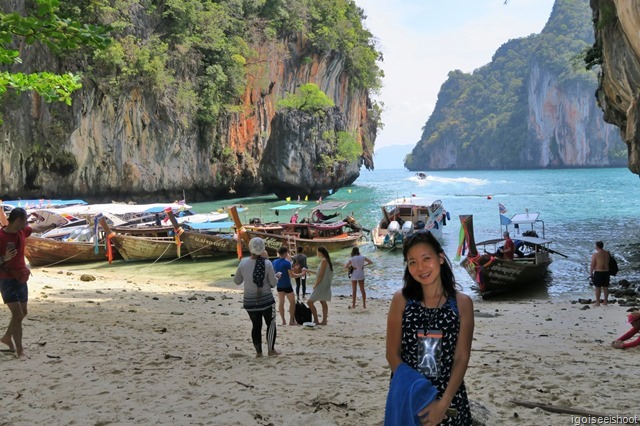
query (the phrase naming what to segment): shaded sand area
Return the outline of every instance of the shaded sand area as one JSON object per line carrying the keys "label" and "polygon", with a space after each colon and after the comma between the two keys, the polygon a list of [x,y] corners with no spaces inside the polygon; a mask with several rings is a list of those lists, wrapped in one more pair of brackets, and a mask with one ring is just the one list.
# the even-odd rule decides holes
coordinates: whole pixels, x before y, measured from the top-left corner
{"label": "shaded sand area", "polygon": [[[24,344],[30,359],[17,361],[7,352],[0,353],[2,424],[19,425],[47,424],[52,425],[162,424],[183,425],[382,425],[389,375],[384,353],[388,300],[371,300],[368,310],[348,310],[349,300],[337,297],[330,303],[329,326],[310,329],[299,327],[278,327],[277,347],[284,355],[255,359],[250,337],[250,320],[241,306],[242,292],[230,279],[212,283],[126,276],[116,269],[60,268],[35,269],[30,284],[29,314],[24,325]],[[614,350],[607,344],[627,330],[625,309],[616,305],[581,311],[581,304],[541,302],[475,302],[476,328],[471,361],[466,380],[470,398],[490,411],[489,425],[571,425],[571,415],[520,407],[508,401],[515,399],[616,415],[640,415],[634,392],[638,387],[637,366],[640,362],[640,349]],[[0,318],[2,328],[9,322],[8,308],[2,307]],[[81,281],[82,272],[96,277],[95,281]]]}

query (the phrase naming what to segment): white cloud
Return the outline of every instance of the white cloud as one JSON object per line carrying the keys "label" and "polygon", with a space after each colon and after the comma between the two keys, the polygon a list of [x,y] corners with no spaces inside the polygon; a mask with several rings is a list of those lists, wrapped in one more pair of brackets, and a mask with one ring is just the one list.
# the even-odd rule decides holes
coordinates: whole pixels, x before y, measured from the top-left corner
{"label": "white cloud", "polygon": [[377,135],[376,148],[393,145],[414,144],[419,140],[424,125],[435,107],[437,95],[449,72],[456,69],[470,72],[488,63],[497,49],[509,40],[540,32],[550,15],[554,0],[510,0],[506,6],[503,0],[355,0],[367,16],[365,24],[378,40],[385,60],[381,65],[385,73],[381,93],[376,99],[385,103],[383,119],[386,127]]}

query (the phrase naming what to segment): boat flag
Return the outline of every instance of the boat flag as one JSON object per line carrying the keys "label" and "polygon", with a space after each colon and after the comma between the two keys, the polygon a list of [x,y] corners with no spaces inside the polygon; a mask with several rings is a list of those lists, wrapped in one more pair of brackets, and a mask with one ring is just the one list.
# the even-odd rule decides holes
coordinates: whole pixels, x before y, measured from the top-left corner
{"label": "boat flag", "polygon": [[305,196],[305,201],[308,201],[308,195]]}
{"label": "boat flag", "polygon": [[502,214],[500,214],[500,224],[505,226],[511,224],[511,219],[510,219]]}
{"label": "boat flag", "polygon": [[499,212],[500,214],[504,214],[507,213],[507,209],[506,208],[503,204],[499,203],[498,202]]}
{"label": "boat flag", "polygon": [[291,197],[286,197],[286,201],[289,202],[291,201]]}

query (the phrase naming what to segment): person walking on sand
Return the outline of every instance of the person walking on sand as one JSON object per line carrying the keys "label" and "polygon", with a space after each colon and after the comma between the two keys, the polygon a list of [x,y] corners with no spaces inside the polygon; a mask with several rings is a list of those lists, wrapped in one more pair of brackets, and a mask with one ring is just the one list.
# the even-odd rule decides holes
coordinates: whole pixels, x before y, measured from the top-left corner
{"label": "person walking on sand", "polygon": [[[463,381],[470,357],[474,326],[473,304],[470,297],[458,291],[451,264],[440,243],[429,231],[421,230],[406,238],[403,244],[403,256],[406,264],[403,279],[403,287],[393,295],[387,320],[386,358],[393,373],[402,365],[400,373],[408,369],[419,373],[437,388],[437,395],[433,401],[413,401],[408,407],[429,403],[418,414],[422,425],[454,425],[467,426],[472,424],[469,402]],[[386,417],[396,413],[399,407],[387,405]],[[448,408],[453,408],[458,412],[455,417],[446,415]],[[409,413],[411,419],[416,413]]]}
{"label": "person walking on sand", "polygon": [[10,350],[15,351],[18,358],[27,358],[22,344],[22,323],[27,314],[28,292],[27,282],[31,272],[27,267],[25,262],[24,251],[26,240],[32,233],[32,229],[27,223],[27,212],[21,208],[14,208],[10,213],[8,219],[8,225],[0,229],[0,292],[4,301],[11,313],[11,318],[5,334],[0,338],[0,342],[6,344]]}
{"label": "person walking on sand", "polygon": [[[316,280],[311,294],[308,300],[308,304],[313,316],[313,320],[316,324],[323,325],[327,325],[328,313],[328,304],[327,302],[331,300],[331,285],[334,273],[333,267],[328,250],[323,246],[319,246],[317,249],[317,255],[321,260],[316,272]],[[317,300],[320,302],[322,309],[322,322],[319,321],[317,309],[314,304]]]}
{"label": "person walking on sand", "polygon": [[282,323],[283,326],[287,325],[285,318],[285,311],[284,307],[285,303],[285,295],[289,303],[289,325],[297,325],[295,318],[295,303],[293,289],[291,280],[294,278],[300,278],[303,274],[303,272],[295,273],[292,268],[292,264],[289,258],[289,249],[285,246],[281,246],[278,251],[278,258],[273,261],[273,266],[276,273],[281,275],[277,282],[278,302],[278,308]]}
{"label": "person walking on sand", "polygon": [[281,353],[275,349],[275,345],[277,332],[276,328],[275,301],[271,289],[276,286],[278,277],[276,275],[271,262],[263,256],[265,252],[265,243],[261,238],[255,237],[249,241],[250,257],[246,257],[241,260],[234,276],[234,281],[236,285],[244,284],[243,308],[247,311],[252,323],[252,329],[251,334],[257,357],[262,357],[262,338],[261,334],[263,318],[266,325],[267,331],[268,356],[276,356]]}
{"label": "person walking on sand", "polygon": [[608,288],[610,284],[609,266],[610,254],[609,252],[604,250],[604,243],[601,241],[596,241],[595,245],[596,251],[592,254],[590,268],[590,274],[595,290],[595,307],[600,306],[600,297],[602,291],[604,299],[602,305],[608,305]]}
{"label": "person walking on sand", "polygon": [[367,265],[371,265],[373,262],[363,255],[361,255],[358,247],[353,247],[351,253],[351,257],[345,265],[345,269],[352,268],[350,277],[352,286],[352,302],[350,309],[356,309],[357,290],[357,286],[359,286],[363,301],[363,309],[366,309],[366,298],[364,268]]}

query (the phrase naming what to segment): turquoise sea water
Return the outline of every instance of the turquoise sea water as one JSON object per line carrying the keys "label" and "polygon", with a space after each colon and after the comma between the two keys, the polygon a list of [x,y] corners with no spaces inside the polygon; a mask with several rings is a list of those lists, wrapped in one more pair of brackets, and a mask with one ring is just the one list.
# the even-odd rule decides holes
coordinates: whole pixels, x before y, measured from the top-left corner
{"label": "turquoise sea water", "polygon": [[[546,285],[523,296],[529,298],[573,299],[592,295],[588,282],[588,266],[595,241],[602,238],[606,248],[616,254],[621,269],[616,279],[626,278],[633,283],[640,281],[640,229],[639,225],[640,179],[625,168],[611,169],[535,170],[513,171],[450,171],[429,173],[427,180],[418,180],[413,172],[398,170],[363,171],[357,181],[349,188],[342,188],[328,199],[350,201],[344,212],[355,216],[364,227],[372,229],[380,218],[380,205],[396,198],[413,195],[441,199],[451,218],[444,230],[445,251],[452,260],[455,256],[460,226],[458,214],[474,214],[476,240],[500,236],[498,202],[507,208],[507,216],[526,211],[539,212],[545,223],[546,237],[554,241],[553,249],[567,255],[567,259],[555,255]],[[219,285],[233,287],[231,276],[238,260],[230,258],[222,260],[201,260],[197,262],[186,259],[171,263],[110,265],[130,271],[132,275],[157,276],[179,276],[180,280],[206,280]],[[367,272],[366,279],[369,297],[389,298],[400,287],[404,268],[401,253],[378,250],[369,241],[360,250],[374,262]],[[282,211],[279,217],[269,208],[283,204],[273,196],[264,196],[193,204],[194,210],[203,214],[238,202],[249,208],[241,215],[244,220],[259,216],[265,221],[289,221],[290,212]],[[333,289],[335,295],[351,295],[350,282],[341,268],[349,256],[349,250],[331,253],[337,271]],[[465,291],[473,296],[472,281],[465,271],[454,262],[454,273]],[[315,199],[302,204],[316,206]],[[309,268],[316,265],[312,257]],[[292,193],[293,203],[297,196]]]}

